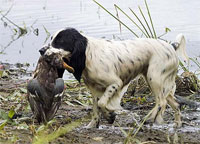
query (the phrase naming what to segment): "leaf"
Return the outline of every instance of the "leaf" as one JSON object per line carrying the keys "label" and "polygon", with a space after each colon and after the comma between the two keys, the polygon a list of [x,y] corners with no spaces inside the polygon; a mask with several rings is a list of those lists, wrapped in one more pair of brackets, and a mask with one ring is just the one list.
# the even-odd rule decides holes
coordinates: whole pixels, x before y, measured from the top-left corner
{"label": "leaf", "polygon": [[18,111],[22,106],[22,104],[20,103],[18,104],[17,105],[15,109],[15,111]]}
{"label": "leaf", "polygon": [[20,91],[23,93],[27,93],[27,89],[25,88],[20,88]]}
{"label": "leaf", "polygon": [[2,110],[0,110],[0,118],[4,120],[7,120],[8,118],[8,116],[6,112]]}
{"label": "leaf", "polygon": [[172,31],[170,29],[166,27],[165,30],[166,33]]}
{"label": "leaf", "polygon": [[21,96],[21,92],[20,94],[19,90],[17,90],[8,98],[11,100],[15,100],[17,98],[15,97],[20,97]]}
{"label": "leaf", "polygon": [[87,107],[87,105],[82,103],[82,102],[79,101],[75,99],[74,101],[83,106]]}
{"label": "leaf", "polygon": [[65,101],[66,104],[70,106],[74,106],[74,104],[73,104],[69,101]]}
{"label": "leaf", "polygon": [[2,76],[4,71],[0,70],[0,79]]}
{"label": "leaf", "polygon": [[28,130],[29,126],[25,123],[21,123],[23,124],[19,124],[17,127],[17,129],[22,129],[20,130],[24,129],[22,130]]}
{"label": "leaf", "polygon": [[2,73],[1,71],[1,78],[9,78],[9,75],[7,71],[3,71]]}
{"label": "leaf", "polygon": [[45,30],[46,34],[47,35],[44,43],[46,43],[49,38],[51,35],[49,31],[47,30],[45,26],[43,26],[44,30]]}
{"label": "leaf", "polygon": [[101,142],[104,138],[105,137],[96,137],[92,138],[93,140]]}
{"label": "leaf", "polygon": [[13,109],[12,109],[11,109],[8,114],[8,116],[11,120],[13,116],[14,116],[15,112]]}
{"label": "leaf", "polygon": [[87,121],[85,120],[89,121],[88,120],[87,118],[82,118],[84,119],[80,119],[73,122],[62,127],[61,127],[58,129],[49,134],[47,134],[43,132],[36,135],[35,136],[32,143],[35,144],[41,144],[48,143],[56,139],[62,135],[63,135],[73,130],[78,127],[82,124],[82,121]]}
{"label": "leaf", "polygon": [[0,95],[0,99],[4,100],[2,101],[7,101],[6,97],[5,99],[2,95]]}
{"label": "leaf", "polygon": [[44,124],[40,126],[36,131],[36,133],[38,133],[44,130],[45,129],[45,125]]}
{"label": "leaf", "polygon": [[0,125],[0,130],[2,130],[7,123],[7,120],[4,120]]}

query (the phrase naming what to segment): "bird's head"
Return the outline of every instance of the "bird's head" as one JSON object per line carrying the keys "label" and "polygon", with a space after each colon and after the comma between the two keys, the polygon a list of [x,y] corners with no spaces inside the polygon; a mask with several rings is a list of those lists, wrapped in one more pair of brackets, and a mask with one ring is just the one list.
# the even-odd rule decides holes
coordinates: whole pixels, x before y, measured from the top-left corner
{"label": "bird's head", "polygon": [[68,60],[64,58],[63,57],[60,53],[52,53],[48,55],[46,55],[42,54],[46,51],[47,48],[48,50],[48,46],[46,46],[41,49],[39,51],[44,59],[46,59],[44,60],[52,66],[55,67],[62,69],[66,69],[68,72],[73,73],[74,71],[74,69],[66,63],[68,63]]}

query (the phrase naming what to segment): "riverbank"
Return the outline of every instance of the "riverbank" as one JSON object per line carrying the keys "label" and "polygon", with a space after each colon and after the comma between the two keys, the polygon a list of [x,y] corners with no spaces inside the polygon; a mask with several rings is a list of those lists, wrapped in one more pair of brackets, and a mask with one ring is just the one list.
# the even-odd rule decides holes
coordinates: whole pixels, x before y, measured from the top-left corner
{"label": "riverbank", "polygon": [[199,87],[195,88],[194,81],[199,82],[192,73],[188,72],[183,73],[181,76],[178,76],[176,81],[177,85],[176,95],[181,96],[176,98],[181,104],[182,119],[184,123],[182,128],[178,129],[173,129],[173,116],[174,112],[168,107],[165,113],[164,118],[166,123],[160,126],[154,124],[152,125],[147,124],[143,126],[134,138],[133,136],[145,116],[154,107],[154,98],[145,82],[142,78],[132,82],[124,96],[121,104],[127,111],[117,116],[113,125],[108,124],[106,120],[103,119],[100,123],[100,128],[86,129],[85,127],[88,123],[90,119],[92,110],[92,98],[90,93],[85,86],[83,82],[79,83],[74,80],[69,80],[65,81],[66,88],[65,92],[65,96],[63,100],[62,105],[56,115],[55,119],[51,121],[45,126],[34,121],[32,117],[32,113],[26,97],[27,93],[26,87],[27,81],[31,76],[31,71],[27,71],[27,65],[12,65],[3,63],[1,64],[0,85],[0,143],[43,143],[47,142],[56,143],[97,144],[111,144],[109,143],[121,144],[127,141],[130,143],[188,143],[199,143],[200,139],[199,135],[200,133],[200,108],[199,104],[200,100]]}

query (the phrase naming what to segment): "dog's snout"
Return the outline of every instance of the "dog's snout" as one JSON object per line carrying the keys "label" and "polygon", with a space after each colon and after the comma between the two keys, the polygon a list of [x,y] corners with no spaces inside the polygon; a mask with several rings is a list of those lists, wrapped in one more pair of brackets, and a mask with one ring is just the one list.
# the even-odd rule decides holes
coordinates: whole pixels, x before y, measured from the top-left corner
{"label": "dog's snout", "polygon": [[39,51],[41,55],[44,55],[46,51],[46,48],[44,47],[39,50]]}

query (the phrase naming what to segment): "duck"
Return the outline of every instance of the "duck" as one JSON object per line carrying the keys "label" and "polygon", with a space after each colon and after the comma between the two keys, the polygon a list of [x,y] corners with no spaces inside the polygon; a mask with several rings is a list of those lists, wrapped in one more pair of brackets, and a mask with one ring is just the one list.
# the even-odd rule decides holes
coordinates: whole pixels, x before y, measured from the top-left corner
{"label": "duck", "polygon": [[66,70],[71,73],[73,73],[74,69],[67,64],[66,62],[67,61],[62,59],[61,55],[57,54],[51,54],[53,55],[45,56],[40,56],[39,60],[38,60],[36,68],[33,74],[33,78],[28,82],[27,87],[28,95],[27,93],[28,101],[29,103],[34,116],[40,124],[41,122],[46,123],[52,119],[53,119],[55,115],[61,104],[64,93],[65,86],[64,85],[64,80],[62,79],[64,71]]}

